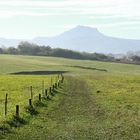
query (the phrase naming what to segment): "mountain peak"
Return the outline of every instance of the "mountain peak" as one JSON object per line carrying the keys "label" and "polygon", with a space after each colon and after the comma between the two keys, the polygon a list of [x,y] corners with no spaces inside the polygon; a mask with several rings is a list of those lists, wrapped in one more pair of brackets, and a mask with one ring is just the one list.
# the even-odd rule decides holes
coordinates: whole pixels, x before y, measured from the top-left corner
{"label": "mountain peak", "polygon": [[72,36],[73,37],[81,37],[81,36],[85,37],[85,35],[90,35],[92,37],[103,36],[103,34],[99,32],[97,28],[93,28],[91,27],[78,25],[78,27],[77,25],[74,29],[73,27],[72,29],[65,32],[60,35],[63,36],[68,37],[68,38]]}
{"label": "mountain peak", "polygon": [[99,29],[87,26],[79,25],[74,28],[81,29],[90,29],[91,30],[92,29],[97,30]]}
{"label": "mountain peak", "polygon": [[99,32],[97,28],[95,28],[87,26],[77,25],[79,26],[77,26],[74,28],[72,29],[80,31],[85,31],[83,32],[87,31],[90,32],[88,31],[92,32],[90,31],[95,32]]}

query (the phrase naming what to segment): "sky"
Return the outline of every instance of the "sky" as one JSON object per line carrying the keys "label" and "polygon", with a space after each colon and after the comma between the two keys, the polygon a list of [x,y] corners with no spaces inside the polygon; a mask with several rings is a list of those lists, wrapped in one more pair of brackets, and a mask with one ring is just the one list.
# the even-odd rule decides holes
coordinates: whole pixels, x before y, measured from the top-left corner
{"label": "sky", "polygon": [[73,28],[76,26],[81,25],[88,26],[96,28],[105,35],[117,37],[124,38],[140,39],[140,0],[0,0],[0,37],[6,38],[29,39],[40,36],[46,37],[51,36],[55,36],[65,31]]}

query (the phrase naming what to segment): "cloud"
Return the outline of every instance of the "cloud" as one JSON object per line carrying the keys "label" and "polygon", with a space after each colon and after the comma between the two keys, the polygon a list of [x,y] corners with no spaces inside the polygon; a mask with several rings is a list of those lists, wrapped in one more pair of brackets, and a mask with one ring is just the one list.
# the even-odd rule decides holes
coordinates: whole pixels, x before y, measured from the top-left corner
{"label": "cloud", "polygon": [[76,5],[74,6],[82,6],[86,7],[84,6],[99,7],[104,7],[108,6],[112,7],[113,6],[130,5],[132,2],[132,0],[105,0],[107,1],[103,0],[52,0],[54,1],[50,0],[45,0],[47,1],[43,0],[1,0],[0,3],[1,6],[23,6],[40,7],[59,7],[72,6]]}
{"label": "cloud", "polygon": [[127,15],[125,14],[132,15],[139,15],[140,11],[139,9],[140,3],[138,0],[85,0],[87,1],[83,0],[46,0],[1,0],[0,3],[0,7],[9,7],[9,9],[16,8],[26,8],[30,9],[30,10],[34,8],[34,11],[36,8],[36,10],[40,8],[40,9],[45,10],[51,8],[54,10],[57,9],[61,12],[61,11],[63,12],[65,8],[65,11],[71,11],[80,12],[81,14],[85,13],[83,14],[120,14]]}
{"label": "cloud", "polygon": [[[74,16],[84,16],[83,18],[90,20],[96,19],[98,21],[103,20],[107,20],[108,21],[108,25],[101,25],[99,22],[98,26],[113,26],[127,24],[133,24],[140,20],[139,15],[140,17],[140,8],[139,10],[140,2],[139,3],[138,0],[89,0],[53,0],[40,0],[0,0],[0,8],[2,8],[5,10],[0,10],[0,18],[6,18],[20,16],[31,16],[35,17],[44,16]],[[115,20],[113,19],[119,20],[120,18],[126,20],[126,18],[133,20],[133,22],[129,21],[126,21],[122,23],[117,22],[113,22],[110,20]]]}
{"label": "cloud", "polygon": [[140,25],[140,21],[133,21],[129,22],[121,21],[123,22],[119,22],[104,24],[105,23],[101,24],[102,23],[98,24],[87,24],[84,26],[89,26],[95,28],[107,28],[121,26],[127,26],[128,28],[128,25]]}
{"label": "cloud", "polygon": [[[20,11],[16,10],[8,11],[0,10],[0,18],[8,18],[20,16],[25,16],[38,17],[45,16],[43,17],[50,16],[52,17],[53,15],[54,17],[57,16],[79,16],[83,14],[79,12],[77,13],[76,13],[72,12],[74,13],[59,12],[38,12],[24,11]],[[84,12],[83,15],[85,15]]]}
{"label": "cloud", "polygon": [[58,7],[72,6],[79,3],[80,2],[72,1],[43,1],[35,0],[37,1],[33,0],[27,0],[29,1],[25,0],[6,0],[4,1],[0,1],[0,6],[19,6],[24,7],[22,6],[40,7],[56,7],[60,8]]}

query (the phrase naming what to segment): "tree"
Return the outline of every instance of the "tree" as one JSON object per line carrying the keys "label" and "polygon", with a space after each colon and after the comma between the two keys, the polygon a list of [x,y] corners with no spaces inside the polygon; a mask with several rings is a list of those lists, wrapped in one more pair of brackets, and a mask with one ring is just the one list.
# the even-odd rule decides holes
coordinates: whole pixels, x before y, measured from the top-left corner
{"label": "tree", "polygon": [[18,54],[18,50],[17,49],[13,47],[10,47],[6,50],[8,54]]}
{"label": "tree", "polygon": [[140,62],[140,56],[134,55],[136,56],[132,56],[131,59],[135,62]]}
{"label": "tree", "polygon": [[0,48],[0,54],[3,54],[3,50],[4,49]]}
{"label": "tree", "polygon": [[37,55],[40,51],[40,47],[38,45],[27,42],[22,42],[18,45],[18,49],[20,54],[33,55]]}

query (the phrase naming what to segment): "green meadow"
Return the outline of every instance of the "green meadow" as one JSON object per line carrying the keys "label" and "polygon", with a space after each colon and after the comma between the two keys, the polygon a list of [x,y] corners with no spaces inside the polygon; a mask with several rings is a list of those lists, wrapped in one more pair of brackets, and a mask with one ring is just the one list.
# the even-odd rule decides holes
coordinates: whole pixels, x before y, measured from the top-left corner
{"label": "green meadow", "polygon": [[[140,139],[140,65],[135,65],[125,64],[105,62],[82,60],[67,59],[61,58],[32,56],[4,55],[0,55],[0,128],[0,139],[19,140],[44,140],[48,139],[53,140],[67,140],[71,139],[82,140],[131,140]],[[51,78],[54,83],[58,75],[56,74],[42,74],[47,71],[53,72],[58,71],[64,71],[64,82],[55,92],[55,96],[50,96],[49,101],[42,97],[42,103],[37,107],[38,115],[31,115],[27,112],[27,108],[30,96],[30,86],[33,86],[34,101],[38,100],[38,94],[42,92],[42,81],[44,80],[44,85],[47,90],[51,85]],[[15,105],[20,105],[20,115],[26,122],[25,124],[16,126],[17,127],[10,125],[6,122],[10,120],[15,113]],[[6,92],[8,95],[8,115],[4,116],[4,105]],[[30,76],[25,74],[20,75],[14,74],[20,72],[31,72]],[[40,74],[32,73],[36,71],[40,71]]]}

